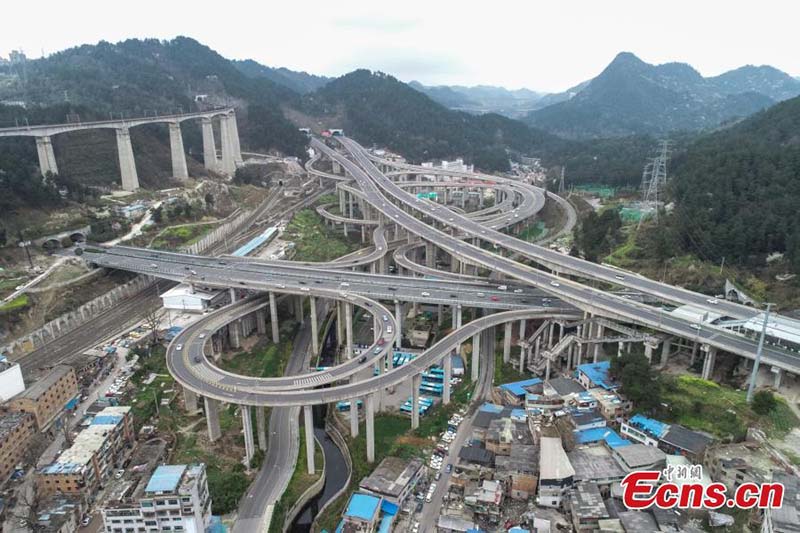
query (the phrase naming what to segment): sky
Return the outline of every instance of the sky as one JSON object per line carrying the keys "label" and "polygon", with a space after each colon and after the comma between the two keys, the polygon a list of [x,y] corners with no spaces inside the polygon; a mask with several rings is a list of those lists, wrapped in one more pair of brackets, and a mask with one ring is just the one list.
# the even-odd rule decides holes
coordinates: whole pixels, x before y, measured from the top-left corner
{"label": "sky", "polygon": [[[32,58],[82,44],[146,37],[168,39],[180,35],[192,37],[231,59],[254,59],[261,63],[330,76],[338,76],[358,68],[382,70],[404,81],[416,80],[426,84],[493,85],[557,93],[596,75],[621,51],[630,51],[649,63],[687,62],[707,77],[747,64],[768,64],[800,77],[800,48],[796,22],[800,19],[800,3],[790,1],[682,0],[655,2],[651,0],[463,1],[410,0],[389,2],[353,0],[264,1],[260,2],[141,0],[134,2],[39,0],[35,2],[13,2],[3,7],[4,24],[0,33],[0,56],[6,57],[12,49],[21,49]],[[124,11],[111,6],[126,6]]]}

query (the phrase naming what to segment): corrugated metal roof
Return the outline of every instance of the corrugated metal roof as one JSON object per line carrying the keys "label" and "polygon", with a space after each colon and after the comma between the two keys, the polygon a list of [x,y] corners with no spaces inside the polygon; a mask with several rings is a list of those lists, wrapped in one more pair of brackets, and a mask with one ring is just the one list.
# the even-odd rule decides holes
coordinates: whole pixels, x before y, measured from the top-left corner
{"label": "corrugated metal roof", "polygon": [[153,493],[174,492],[180,483],[180,481],[188,465],[161,465],[153,473],[145,488],[145,493]]}
{"label": "corrugated metal roof", "polygon": [[371,495],[359,493],[355,493],[351,496],[345,515],[365,520],[372,520],[380,503],[380,498]]}
{"label": "corrugated metal roof", "polygon": [[516,396],[524,396],[527,392],[526,387],[537,385],[543,382],[538,378],[531,378],[533,379],[524,380],[500,385],[500,388],[505,390]]}

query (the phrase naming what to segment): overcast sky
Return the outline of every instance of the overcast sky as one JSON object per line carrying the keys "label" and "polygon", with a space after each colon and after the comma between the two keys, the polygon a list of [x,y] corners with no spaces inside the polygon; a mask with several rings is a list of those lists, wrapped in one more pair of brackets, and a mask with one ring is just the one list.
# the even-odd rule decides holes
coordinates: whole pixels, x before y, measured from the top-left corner
{"label": "overcast sky", "polygon": [[82,44],[138,37],[171,38],[178,35],[191,36],[230,58],[251,58],[270,66],[281,66],[335,77],[360,67],[388,72],[405,81],[418,80],[428,84],[487,84],[554,92],[561,91],[597,74],[620,51],[630,51],[651,64],[675,61],[690,63],[704,75],[714,75],[745,64],[770,64],[795,76],[800,75],[800,4],[792,1],[650,0],[463,1],[411,0],[383,3],[376,0],[317,0],[244,2],[238,0],[185,2],[141,0],[132,2],[42,0],[9,3],[3,7],[0,56],[7,57],[10,50],[22,48],[30,58]]}

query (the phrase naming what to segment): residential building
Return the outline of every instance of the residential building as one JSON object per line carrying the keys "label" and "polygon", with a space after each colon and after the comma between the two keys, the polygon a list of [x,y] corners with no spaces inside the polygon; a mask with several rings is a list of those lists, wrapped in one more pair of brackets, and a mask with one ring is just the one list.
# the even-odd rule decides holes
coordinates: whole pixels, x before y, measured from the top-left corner
{"label": "residential building", "polygon": [[682,426],[676,424],[672,424],[667,432],[660,441],[658,447],[668,454],[679,455],[683,455],[697,463],[701,462],[706,448],[713,440],[713,438],[705,434],[687,429]]}
{"label": "residential building", "polygon": [[0,413],[0,487],[4,484],[14,472],[16,467],[22,460],[30,442],[36,432],[33,414],[21,412]]}
{"label": "residential building", "polygon": [[464,505],[477,515],[490,518],[500,516],[502,512],[502,507],[505,491],[503,483],[497,480],[483,480],[481,484],[474,489],[470,494],[465,494],[464,499]]}
{"label": "residential building", "polygon": [[602,361],[595,363],[588,363],[577,366],[576,371],[578,382],[586,389],[590,389],[598,387],[608,391],[613,391],[619,388],[620,384],[612,379],[609,374],[610,368],[610,361]]}
{"label": "residential building", "polygon": [[84,505],[80,498],[59,495],[55,495],[44,499],[39,502],[36,515],[36,524],[33,528],[34,531],[44,533],[72,533],[76,531],[80,528],[81,519],[84,511]]}
{"label": "residential building", "polygon": [[539,470],[540,474],[537,504],[544,507],[561,507],[564,496],[573,485],[575,475],[575,471],[562,445],[561,439],[557,437],[541,437],[540,444]]}
{"label": "residential building", "polygon": [[0,355],[0,402],[4,402],[24,391],[25,385],[19,364],[8,360],[5,356]]}
{"label": "residential building", "polygon": [[344,514],[341,529],[336,528],[343,533],[374,533],[378,529],[381,507],[381,498],[373,495],[356,492],[352,494]]}
{"label": "residential building", "polygon": [[496,456],[495,463],[496,470],[495,477],[505,481],[509,496],[513,499],[520,500],[526,500],[535,494],[538,481],[538,459],[539,451],[537,446],[525,444],[513,444],[510,450],[510,454],[506,456]]}
{"label": "residential building", "polygon": [[576,431],[581,431],[596,428],[602,428],[606,427],[607,423],[606,419],[602,416],[598,410],[593,409],[589,410],[574,411],[570,414]]}
{"label": "residential building", "polygon": [[65,365],[58,365],[49,372],[44,377],[10,400],[9,405],[10,410],[30,413],[34,416],[39,431],[45,431],[64,410],[73,407],[79,394],[76,375],[72,367]]}
{"label": "residential building", "polygon": [[626,421],[622,422],[620,429],[622,436],[632,441],[650,446],[657,446],[662,437],[668,432],[669,425],[642,415],[637,414]]}
{"label": "residential building", "polygon": [[593,444],[602,442],[610,449],[615,449],[629,446],[631,442],[620,437],[614,429],[607,427],[595,427],[587,429],[579,430],[574,431],[575,443],[580,445]]}
{"label": "residential building", "polygon": [[634,443],[627,446],[612,448],[612,454],[626,473],[643,470],[660,470],[664,467],[666,454],[661,450],[656,447],[638,443]]}
{"label": "residential building", "polygon": [[565,377],[556,377],[544,383],[543,389],[543,393],[547,395],[557,395],[565,399],[578,394],[585,392],[586,389],[579,383],[573,379]]}
{"label": "residential building", "polygon": [[772,479],[773,482],[780,483],[784,485],[784,496],[783,505],[779,508],[767,508],[764,512],[761,533],[796,533],[800,532],[800,480],[797,476],[783,472],[775,472]]}
{"label": "residential building", "polygon": [[90,497],[98,485],[108,479],[121,460],[123,451],[130,446],[134,439],[133,423],[130,413],[131,408],[127,406],[109,406],[98,413],[89,425],[78,434],[70,448],[66,449],[54,462],[40,469],[37,473],[37,483],[40,494],[79,494]]}
{"label": "residential building", "polygon": [[526,395],[530,393],[537,394],[541,393],[543,389],[542,380],[538,378],[532,378],[530,379],[499,385],[498,390],[502,403],[506,405],[522,406],[526,400]]}
{"label": "residential building", "polygon": [[151,476],[135,487],[131,495],[108,501],[101,509],[105,533],[122,533],[131,531],[182,531],[203,533],[210,526],[212,503],[208,488],[205,464],[192,465],[163,465],[156,468]]}
{"label": "residential building", "polygon": [[572,492],[569,499],[569,505],[574,531],[579,533],[599,531],[599,520],[603,520],[611,518],[605,504],[600,490],[596,484],[592,483],[580,483]]}
{"label": "residential building", "polygon": [[510,454],[512,445],[517,444],[531,444],[532,440],[531,435],[525,422],[516,422],[510,418],[501,418],[491,421],[485,437],[485,448],[497,456]]}
{"label": "residential building", "polygon": [[567,454],[570,463],[574,471],[574,483],[591,483],[595,485],[606,495],[610,494],[611,485],[622,480],[626,473],[613,457],[610,450],[603,445],[580,446]]}
{"label": "residential building", "polygon": [[597,402],[596,407],[605,418],[613,425],[618,425],[622,420],[622,418],[628,415],[632,408],[632,403],[619,394],[601,387],[589,389],[588,394]]}
{"label": "residential building", "polygon": [[380,497],[402,509],[408,498],[413,492],[415,487],[425,471],[423,460],[416,458],[407,460],[391,456],[384,458],[372,474],[360,482],[359,487],[362,492]]}

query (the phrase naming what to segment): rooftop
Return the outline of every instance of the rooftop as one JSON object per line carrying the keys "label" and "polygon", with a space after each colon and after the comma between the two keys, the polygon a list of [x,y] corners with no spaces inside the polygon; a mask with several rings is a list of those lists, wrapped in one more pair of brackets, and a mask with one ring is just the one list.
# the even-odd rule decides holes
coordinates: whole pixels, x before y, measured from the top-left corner
{"label": "rooftop", "polygon": [[145,493],[160,493],[175,492],[187,467],[186,465],[162,465],[155,469],[145,489]]}
{"label": "rooftop", "polygon": [[72,372],[74,373],[72,367],[65,365],[57,365],[43,377],[34,383],[18,395],[17,394],[16,399],[24,398],[33,400],[35,401],[60,379],[65,375]]}
{"label": "rooftop", "polygon": [[[779,315],[771,314],[766,329],[766,334],[771,337],[796,344],[800,344],[800,321]],[[745,328],[754,332],[760,333],[763,327],[764,317],[763,312],[751,318],[743,324]]]}
{"label": "rooftop", "polygon": [[653,515],[647,512],[639,511],[626,511],[618,513],[618,517],[625,529],[625,531],[634,531],[638,533],[658,533],[660,530],[656,521]]}
{"label": "rooftop", "polygon": [[579,383],[571,378],[561,377],[553,378],[547,383],[555,392],[557,395],[564,396],[571,394],[580,393],[585,391],[584,387]]}
{"label": "rooftop", "polygon": [[161,298],[174,297],[184,297],[189,296],[204,300],[211,300],[218,295],[220,291],[204,290],[197,287],[192,288],[189,284],[178,284],[160,295]]}
{"label": "rooftop", "polygon": [[749,442],[740,443],[718,446],[709,448],[707,455],[709,460],[716,458],[726,468],[734,468],[738,470],[745,470],[758,477],[762,477],[763,481],[767,481],[771,479],[773,470],[780,468],[765,451],[760,445]]}
{"label": "rooftop", "polygon": [[619,384],[614,382],[609,376],[610,362],[608,361],[603,361],[596,363],[589,363],[580,365],[577,367],[577,371],[587,376],[587,377],[593,384],[606,390],[614,390],[619,387]]}
{"label": "rooftop", "polygon": [[571,495],[571,503],[572,511],[580,517],[608,518],[609,514],[597,485],[593,483],[583,483],[578,485]]}
{"label": "rooftop", "polygon": [[531,378],[533,379],[524,380],[510,383],[502,384],[499,387],[515,396],[522,397],[528,392],[527,388],[541,384],[542,380],[538,378]]}
{"label": "rooftop", "polygon": [[596,422],[604,421],[604,419],[600,412],[595,409],[589,409],[591,410],[573,412],[571,415],[574,422],[576,426],[584,425],[589,424]]}
{"label": "rooftop", "polygon": [[507,472],[515,472],[531,474],[538,472],[538,461],[539,451],[537,446],[526,444],[513,444],[510,449],[510,456],[499,456],[495,458],[497,471],[504,470]]}
{"label": "rooftop", "polygon": [[367,521],[371,521],[376,515],[382,499],[372,495],[360,493],[353,493],[349,501],[345,514],[346,517],[351,517]]}
{"label": "rooftop", "polygon": [[553,480],[564,479],[570,477],[574,477],[575,472],[569,458],[563,448],[562,443],[560,438],[552,437],[541,437],[540,442],[540,478],[546,480]]}
{"label": "rooftop", "polygon": [[613,451],[622,462],[624,466],[630,469],[635,469],[665,461],[665,453],[661,450],[654,446],[649,446],[642,444],[635,443],[627,446],[617,448]]}
{"label": "rooftop", "polygon": [[704,434],[690,430],[679,425],[671,425],[666,434],[662,437],[662,441],[677,448],[688,451],[694,454],[700,454],[713,440],[713,438]]}
{"label": "rooftop", "polygon": [[698,323],[702,322],[707,323],[712,323],[723,316],[721,313],[710,312],[704,309],[690,305],[684,305],[678,307],[671,312],[672,315],[691,321]]}
{"label": "rooftop", "polygon": [[384,459],[373,472],[371,475],[363,479],[359,485],[362,489],[381,494],[392,496],[399,496],[408,483],[412,479],[422,466],[423,462],[418,458],[407,460],[397,457],[389,456]]}
{"label": "rooftop", "polygon": [[609,450],[603,446],[581,446],[567,454],[569,460],[575,472],[574,476],[576,481],[600,481],[607,480],[622,479],[626,473],[612,456]]}
{"label": "rooftop", "polygon": [[669,425],[654,419],[649,418],[639,414],[636,414],[628,420],[627,424],[633,427],[641,430],[653,437],[657,439],[663,437],[671,427]]}
{"label": "rooftop", "polygon": [[627,447],[632,443],[621,437],[616,431],[611,428],[605,427],[600,428],[592,428],[583,430],[575,431],[575,439],[577,444],[585,444],[603,441],[612,449]]}

